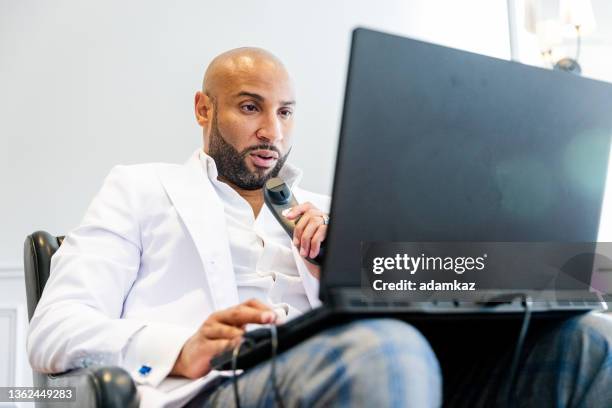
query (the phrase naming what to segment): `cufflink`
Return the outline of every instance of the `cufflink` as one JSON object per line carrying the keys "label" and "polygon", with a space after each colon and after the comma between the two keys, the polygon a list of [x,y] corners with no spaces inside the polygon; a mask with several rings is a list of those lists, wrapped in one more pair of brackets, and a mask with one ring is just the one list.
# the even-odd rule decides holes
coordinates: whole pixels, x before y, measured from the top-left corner
{"label": "cufflink", "polygon": [[146,365],[142,365],[138,371],[141,376],[146,376],[150,373],[152,369],[150,366]]}

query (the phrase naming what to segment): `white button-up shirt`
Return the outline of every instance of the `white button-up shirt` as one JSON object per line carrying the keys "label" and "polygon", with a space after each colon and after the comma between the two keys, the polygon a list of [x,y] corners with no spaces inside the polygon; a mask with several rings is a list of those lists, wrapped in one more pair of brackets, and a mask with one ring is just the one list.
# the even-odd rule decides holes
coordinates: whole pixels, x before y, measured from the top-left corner
{"label": "white button-up shirt", "polygon": [[[277,314],[281,322],[290,319],[310,309],[309,303],[291,251],[292,241],[267,207],[263,206],[257,217],[254,216],[253,210],[249,203],[227,184],[218,180],[218,173],[214,159],[202,152],[199,157],[203,165],[207,167],[207,174],[224,205],[231,254],[240,302],[255,298],[270,306]],[[301,179],[301,171],[286,163],[279,175],[290,187]]]}

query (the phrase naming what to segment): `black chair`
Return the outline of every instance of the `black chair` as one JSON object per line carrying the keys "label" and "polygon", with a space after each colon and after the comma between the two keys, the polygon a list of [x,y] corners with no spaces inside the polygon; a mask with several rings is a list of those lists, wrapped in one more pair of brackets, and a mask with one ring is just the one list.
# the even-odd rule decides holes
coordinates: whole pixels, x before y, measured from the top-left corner
{"label": "black chair", "polygon": [[[93,367],[75,369],[61,374],[43,374],[34,372],[34,385],[38,387],[75,387],[76,407],[102,407],[107,408],[121,407],[134,408],[139,406],[139,398],[135,384],[127,371],[119,367],[109,366],[91,366]],[[29,320],[31,319],[50,274],[50,264],[51,258],[63,241],[63,237],[56,237],[44,231],[37,231],[27,237],[24,244],[24,266],[28,313]],[[50,407],[58,404],[49,403]]]}

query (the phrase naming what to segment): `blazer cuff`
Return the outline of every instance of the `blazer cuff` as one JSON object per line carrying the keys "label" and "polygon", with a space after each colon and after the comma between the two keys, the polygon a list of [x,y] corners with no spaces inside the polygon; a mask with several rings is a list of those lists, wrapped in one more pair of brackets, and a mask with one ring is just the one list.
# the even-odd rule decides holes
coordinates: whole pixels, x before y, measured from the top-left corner
{"label": "blazer cuff", "polygon": [[156,387],[166,378],[172,369],[183,346],[188,339],[195,331],[182,326],[160,323],[150,323],[145,326],[135,333],[124,350],[123,359],[123,366],[130,374],[136,383],[140,385],[148,385]]}

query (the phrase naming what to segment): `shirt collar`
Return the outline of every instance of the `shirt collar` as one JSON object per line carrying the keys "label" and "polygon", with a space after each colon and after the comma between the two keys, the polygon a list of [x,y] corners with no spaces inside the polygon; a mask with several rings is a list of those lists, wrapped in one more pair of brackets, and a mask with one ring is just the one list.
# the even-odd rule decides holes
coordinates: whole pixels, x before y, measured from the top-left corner
{"label": "shirt collar", "polygon": [[[278,177],[282,178],[292,190],[301,180],[303,175],[302,170],[292,164],[285,162],[278,175]],[[205,172],[207,173],[208,177],[213,184],[222,183],[217,179],[218,175],[218,172],[216,164],[213,158],[208,155],[201,149],[199,152],[199,159]]]}

